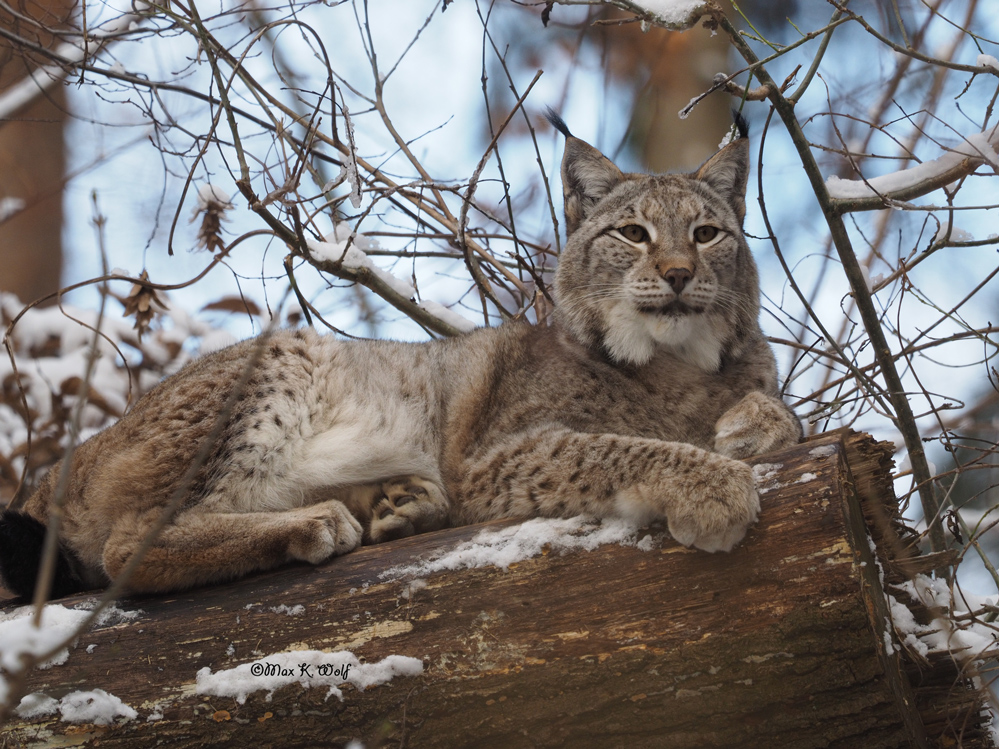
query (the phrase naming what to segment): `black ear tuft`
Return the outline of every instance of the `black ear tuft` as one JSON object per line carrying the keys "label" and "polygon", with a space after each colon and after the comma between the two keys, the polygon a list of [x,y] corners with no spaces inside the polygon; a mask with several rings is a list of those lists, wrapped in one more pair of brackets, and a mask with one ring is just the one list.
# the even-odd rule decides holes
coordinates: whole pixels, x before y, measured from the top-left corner
{"label": "black ear tuft", "polygon": [[739,133],[739,138],[743,139],[748,137],[749,128],[748,123],[743,115],[737,110],[733,109],[732,112],[733,119]]}
{"label": "black ear tuft", "polygon": [[549,123],[565,136],[566,138],[573,137],[566,124],[561,117],[552,107],[548,106],[545,113],[545,117]]}
{"label": "black ear tuft", "polygon": [[[10,591],[25,599],[30,599],[33,595],[42,556],[46,531],[45,525],[27,514],[13,511],[3,511],[0,515],[0,578]],[[83,589],[72,571],[64,552],[60,548],[50,596],[56,599]]]}

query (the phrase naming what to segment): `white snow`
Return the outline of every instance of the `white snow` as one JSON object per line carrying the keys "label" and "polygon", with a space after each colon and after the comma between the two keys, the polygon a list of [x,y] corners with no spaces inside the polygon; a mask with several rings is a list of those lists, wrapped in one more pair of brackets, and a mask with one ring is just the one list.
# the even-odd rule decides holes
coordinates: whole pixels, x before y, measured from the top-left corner
{"label": "white snow", "polygon": [[[133,320],[123,318],[111,306],[101,321],[101,331],[110,340],[98,339],[98,355],[91,380],[90,405],[83,410],[80,426],[84,438],[110,425],[125,408],[129,398],[135,399],[158,382],[163,375],[172,373],[190,359],[193,345],[212,333],[212,327],[193,318],[172,304],[163,314],[164,327],[157,326],[146,334],[140,344],[133,329]],[[29,410],[34,416],[32,426],[34,439],[50,435],[55,406],[72,409],[89,354],[94,334],[86,326],[96,326],[97,312],[64,305],[29,309],[18,321],[10,335],[15,362]],[[15,471],[21,472],[24,458],[15,453],[22,452],[27,438],[27,428],[19,412],[9,402],[0,402],[0,454],[10,461]],[[0,292],[0,306],[5,319],[14,319],[24,306],[14,295]],[[0,357],[0,382],[13,381],[13,368],[7,354]],[[128,358],[138,379],[131,381],[120,354]],[[60,447],[67,447],[68,435],[60,435]],[[93,406],[98,402],[108,404],[106,410]]]}
{"label": "white snow", "polygon": [[892,624],[888,617],[884,617],[885,623],[885,628],[883,632],[883,639],[887,655],[891,655],[895,653],[895,649],[891,633],[892,631]]}
{"label": "white snow", "polygon": [[233,208],[229,194],[214,185],[210,183],[204,183],[199,187],[197,195],[197,206],[195,213],[206,211],[210,208],[227,210]]}
{"label": "white snow", "polygon": [[374,267],[371,261],[363,251],[359,249],[356,242],[347,247],[347,241],[339,242],[321,242],[310,239],[306,242],[309,249],[314,258],[321,261],[336,262],[341,262],[344,267],[349,269],[368,268]]}
{"label": "white snow", "polygon": [[196,694],[231,697],[244,704],[248,695],[258,691],[266,691],[268,700],[274,691],[289,684],[298,683],[306,688],[321,686],[328,687],[326,699],[335,694],[342,702],[343,694],[337,685],[349,683],[362,691],[369,687],[387,683],[397,676],[416,676],[423,672],[423,663],[420,659],[398,655],[391,655],[374,664],[361,663],[351,651],[341,651],[332,653],[314,650],[303,650],[272,654],[256,661],[213,673],[209,667],[202,668],[196,674]]}
{"label": "white snow", "polygon": [[948,222],[942,222],[934,238],[934,241],[940,241],[948,237],[949,231],[949,241],[960,242],[973,241],[974,237],[971,233],[957,226],[953,226]]}
{"label": "white snow", "polygon": [[820,459],[828,457],[836,453],[836,447],[832,445],[824,445],[811,449],[809,452],[809,456],[814,459]]}
{"label": "white snow", "polygon": [[653,14],[666,26],[674,30],[684,30],[690,27],[703,15],[707,12],[706,3],[702,0],[634,0],[634,5]]}
{"label": "white snow", "polygon": [[355,143],[353,123],[345,102],[342,106],[342,114],[346,125],[348,150],[341,170],[341,177],[347,180],[350,186],[349,200],[355,210],[361,207],[361,185],[357,167],[357,159]]}
{"label": "white snow", "polygon": [[14,197],[5,197],[0,200],[0,223],[4,222],[25,208],[26,204],[23,199]]}
{"label": "white snow", "polygon": [[903,642],[924,655],[934,652],[949,652],[961,661],[975,660],[995,653],[997,632],[996,625],[990,625],[982,621],[963,618],[968,613],[979,610],[992,599],[955,590],[953,597],[946,581],[917,574],[914,579],[899,585],[913,600],[921,601],[928,609],[949,612],[945,615],[936,617],[928,626],[917,623],[908,608],[888,594],[888,602],[891,607],[893,623],[898,632],[905,635]]}
{"label": "white snow", "polygon": [[406,585],[401,593],[401,597],[408,600],[419,591],[425,589],[427,585],[426,579],[418,578],[411,581]]}
{"label": "white snow", "polygon": [[977,133],[967,136],[963,143],[936,159],[919,164],[907,169],[871,178],[866,181],[842,179],[831,175],[825,183],[830,197],[834,199],[857,199],[895,193],[932,180],[955,169],[967,158],[983,160],[994,166],[999,167],[999,156],[994,149],[999,142],[999,124],[982,133]]}
{"label": "white snow", "polygon": [[302,616],[305,612],[305,605],[299,604],[290,607],[284,604],[275,607],[271,607],[270,610],[275,613],[282,613],[291,616]]}
{"label": "white snow", "polygon": [[778,472],[784,464],[761,463],[752,467],[753,472],[758,494],[763,495],[775,489],[781,488],[781,484],[775,478]]}
{"label": "white snow", "polygon": [[350,269],[368,268],[396,293],[407,299],[414,298],[416,289],[408,282],[375,265],[365,253],[365,249],[373,249],[378,247],[378,243],[362,234],[358,233],[354,235],[353,241],[349,241],[352,231],[346,223],[339,223],[331,237],[326,237],[325,241],[307,240],[307,244],[311,253],[318,261],[341,262],[343,267]]}
{"label": "white snow", "polygon": [[976,64],[977,66],[990,68],[998,73],[999,73],[999,60],[995,56],[984,54],[977,55]]}
{"label": "white snow", "polygon": [[59,704],[59,711],[63,721],[73,723],[91,723],[99,725],[105,725],[113,722],[118,716],[129,720],[137,718],[137,712],[131,707],[122,702],[119,698],[100,689],[95,689],[88,691],[75,691],[63,697]]}
{"label": "white snow", "polygon": [[43,693],[31,693],[22,698],[15,711],[18,716],[24,719],[30,719],[53,714],[57,712],[59,708],[59,702],[53,698]]}
{"label": "white snow", "polygon": [[[20,607],[12,612],[0,614],[0,668],[10,673],[20,671],[22,667],[22,656],[40,656],[70,639],[76,634],[77,629],[89,615],[87,611],[67,608],[57,604],[50,604],[45,606],[42,612],[40,628],[35,626],[33,617],[34,609],[31,605]],[[45,668],[65,663],[69,656],[68,648],[63,648],[38,668]]]}
{"label": "white snow", "polygon": [[817,475],[815,473],[807,472],[803,473],[795,483],[801,484],[810,482],[816,479]]}
{"label": "white snow", "polygon": [[482,531],[469,541],[460,543],[451,549],[443,550],[432,558],[412,564],[393,567],[378,575],[386,580],[407,577],[423,578],[435,572],[491,566],[506,569],[512,564],[540,555],[547,549],[563,553],[570,550],[592,550],[604,544],[619,544],[648,550],[653,546],[650,539],[636,540],[638,529],[633,523],[619,519],[605,519],[601,521],[583,516],[571,518],[537,518],[503,529]]}
{"label": "white snow", "polygon": [[425,300],[420,302],[418,306],[449,325],[462,332],[468,332],[476,328],[476,324],[450,309],[449,309],[438,303],[431,300]]}

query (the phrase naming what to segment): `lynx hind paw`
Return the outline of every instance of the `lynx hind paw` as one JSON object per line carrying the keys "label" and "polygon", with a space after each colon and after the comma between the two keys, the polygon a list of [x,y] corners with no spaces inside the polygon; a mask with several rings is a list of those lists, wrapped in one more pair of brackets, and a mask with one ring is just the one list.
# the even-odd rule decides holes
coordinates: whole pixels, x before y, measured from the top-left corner
{"label": "lynx hind paw", "polygon": [[743,539],[749,527],[757,521],[760,505],[751,468],[745,464],[725,460],[726,466],[704,466],[706,472],[687,495],[686,501],[668,515],[668,528],[673,538],[683,545],[700,549],[708,552],[729,551]]}
{"label": "lynx hind paw", "polygon": [[297,517],[291,528],[288,549],[289,558],[315,564],[320,563],[332,557],[347,553],[361,546],[363,528],[340,501],[332,500],[293,511]]}
{"label": "lynx hind paw", "polygon": [[715,451],[727,457],[740,460],[795,444],[800,440],[802,433],[800,422],[790,409],[777,399],[758,392],[750,392],[738,403],[721,416],[715,426]]}
{"label": "lynx hind paw", "polygon": [[381,497],[372,509],[370,523],[365,542],[375,544],[440,529],[447,525],[449,504],[444,493],[439,486],[428,480],[415,476],[405,476],[383,482]]}

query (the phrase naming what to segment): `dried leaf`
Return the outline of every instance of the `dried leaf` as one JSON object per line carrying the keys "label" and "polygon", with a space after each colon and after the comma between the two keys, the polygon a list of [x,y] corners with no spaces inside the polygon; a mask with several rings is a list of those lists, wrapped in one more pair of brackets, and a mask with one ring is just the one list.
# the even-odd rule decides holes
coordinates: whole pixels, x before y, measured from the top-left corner
{"label": "dried leaf", "polygon": [[158,296],[156,290],[141,282],[148,281],[148,272],[142,271],[139,283],[134,284],[128,296],[122,301],[125,307],[123,316],[127,317],[134,314],[136,318],[134,329],[138,331],[138,335],[140,342],[143,334],[148,330],[157,310],[166,310],[167,306]]}
{"label": "dried leaf", "polygon": [[212,251],[225,249],[225,242],[221,236],[221,223],[225,220],[225,212],[233,208],[228,196],[211,184],[206,184],[201,186],[198,193],[198,203],[191,221],[197,220],[198,215],[202,215],[202,221],[197,238],[197,246]]}
{"label": "dried leaf", "polygon": [[254,316],[259,316],[262,314],[260,308],[251,300],[242,297],[229,296],[203,306],[202,311],[208,311],[213,310],[240,313],[247,313]]}

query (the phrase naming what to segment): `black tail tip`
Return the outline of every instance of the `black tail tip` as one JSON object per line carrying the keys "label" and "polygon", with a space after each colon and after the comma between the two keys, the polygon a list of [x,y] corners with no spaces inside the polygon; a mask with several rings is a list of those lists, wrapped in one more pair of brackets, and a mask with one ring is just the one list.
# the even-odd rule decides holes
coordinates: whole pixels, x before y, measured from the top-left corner
{"label": "black tail tip", "polygon": [[566,124],[562,118],[552,107],[548,106],[545,113],[545,117],[547,121],[567,138],[573,137]]}
{"label": "black tail tip", "polygon": [[732,109],[732,117],[738,131],[740,139],[748,138],[749,128],[748,122],[739,110]]}
{"label": "black tail tip", "polygon": [[[0,513],[0,579],[6,588],[22,598],[29,599],[33,596],[42,556],[46,531],[45,525],[27,514],[7,510]],[[50,593],[50,598],[59,598],[81,590],[81,586],[74,576],[64,551],[59,549],[55,573]]]}

